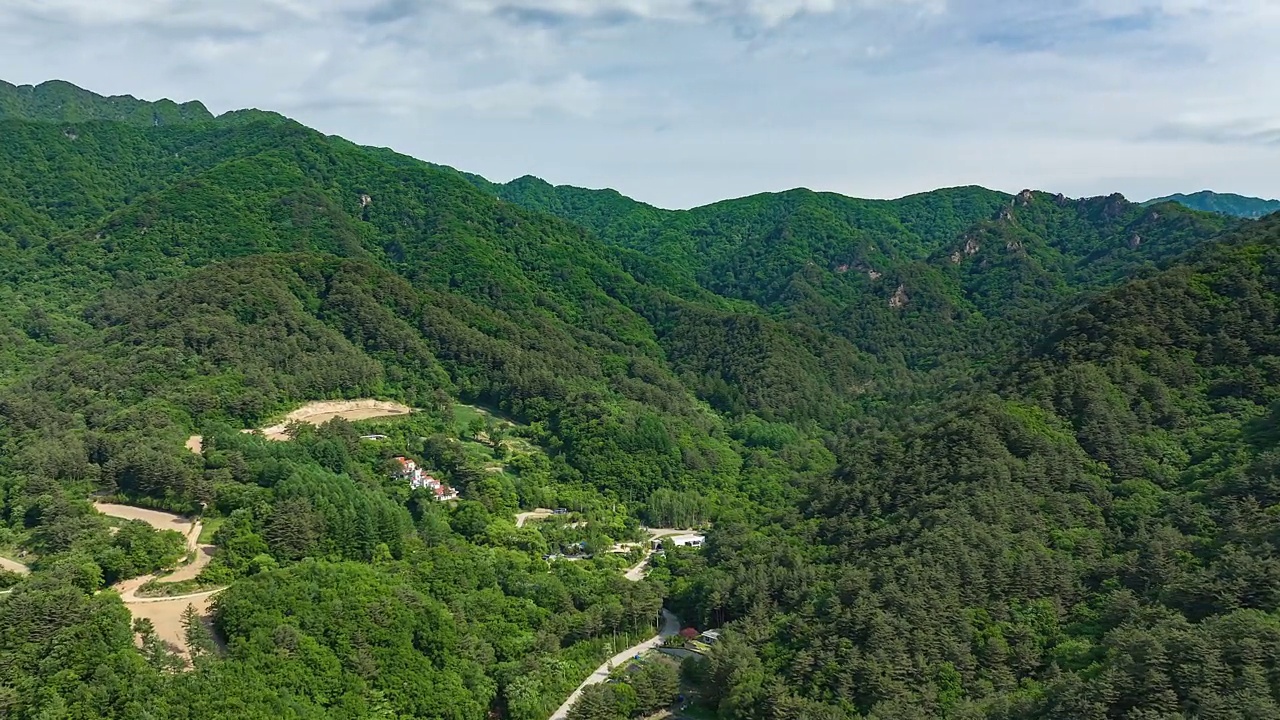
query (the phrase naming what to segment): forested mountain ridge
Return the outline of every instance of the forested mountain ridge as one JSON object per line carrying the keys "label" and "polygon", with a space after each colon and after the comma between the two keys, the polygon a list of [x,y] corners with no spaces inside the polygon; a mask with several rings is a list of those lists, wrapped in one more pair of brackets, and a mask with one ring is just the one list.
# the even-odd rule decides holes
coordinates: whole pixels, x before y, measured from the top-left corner
{"label": "forested mountain ridge", "polygon": [[1026,326],[1082,292],[1089,292],[1156,266],[1233,226],[1237,222],[1170,204],[1146,208],[1116,196],[1078,199],[1028,190],[1012,196],[975,187],[945,189],[889,201],[854,199],[834,194],[797,190],[726,201],[686,211],[666,211],[627,199],[615,192],[552,185],[528,176],[504,185],[478,185],[522,206],[556,214],[593,229],[605,241],[644,252],[685,270],[693,281],[722,296],[748,300],[771,313],[821,327],[880,357],[906,352],[899,360],[913,369],[928,370],[951,358],[997,351],[997,346],[972,347],[975,325],[988,326],[984,336],[1007,347]]}
{"label": "forested mountain ridge", "polygon": [[1280,211],[1280,200],[1271,200],[1228,193],[1220,193],[1207,190],[1189,194],[1177,194],[1147,201],[1146,205],[1168,202],[1174,202],[1190,208],[1237,217],[1255,219]]}
{"label": "forested mountain ridge", "polygon": [[870,424],[848,434],[838,472],[813,484],[802,517],[785,517],[763,533],[736,528],[719,533],[703,558],[669,564],[679,609],[713,624],[730,623],[724,646],[705,670],[723,713],[746,717],[995,717],[999,718],[1274,717],[1278,711],[1275,640],[1280,639],[1280,557],[1274,523],[1276,448],[1280,427],[1280,221],[1274,218],[1200,251],[1190,262],[1108,292],[1058,321],[1058,330],[1016,361],[1000,394],[956,398],[927,418],[910,419],[891,431]]}
{"label": "forested mountain ridge", "polygon": [[210,121],[214,117],[198,100],[179,104],[170,100],[146,101],[129,96],[104,97],[63,81],[50,81],[35,85],[15,86],[0,79],[0,119],[13,118],[40,121],[73,123],[94,120],[104,120],[154,126]]}
{"label": "forested mountain ridge", "polygon": [[[699,629],[726,625],[725,641],[687,671],[698,702],[719,717],[775,720],[892,717],[1271,717],[1279,696],[1273,527],[1280,276],[1276,220],[1244,223],[1165,204],[1142,209],[1117,196],[1084,199],[959,187],[886,202],[796,190],[669,213],[609,192],[553,187],[527,177],[504,186],[381,149],[363,148],[265,112],[154,117],[163,110],[53,85],[0,123],[0,555],[31,564],[30,577],[0,576],[0,706],[8,717],[426,717],[543,720],[622,638],[645,638],[663,601]],[[226,586],[213,613],[223,650],[193,627],[194,668],[186,673],[104,586],[172,562],[166,538],[134,525],[113,530],[83,499],[92,493],[203,516],[217,550],[192,589]],[[395,398],[417,408],[407,419],[295,428],[293,441],[274,443],[243,433],[310,399]],[[712,523],[705,551],[671,550],[645,582],[625,582],[615,542],[643,540],[639,525]],[[463,493],[452,506],[394,477],[395,455],[412,457]],[[573,521],[513,525],[516,510],[569,507]],[[456,402],[482,404],[492,414],[459,424]],[[595,559],[547,562],[570,548],[595,552]],[[593,706],[578,718],[624,717],[629,711]]]}

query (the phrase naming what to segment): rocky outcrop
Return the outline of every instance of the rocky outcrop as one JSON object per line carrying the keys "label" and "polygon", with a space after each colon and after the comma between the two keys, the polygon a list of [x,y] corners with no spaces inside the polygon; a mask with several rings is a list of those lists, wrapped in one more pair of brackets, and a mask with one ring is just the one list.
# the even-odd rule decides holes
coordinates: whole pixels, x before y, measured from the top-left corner
{"label": "rocky outcrop", "polygon": [[963,257],[963,252],[957,249],[950,257],[951,262],[954,264],[958,264],[962,261]]}
{"label": "rocky outcrop", "polygon": [[1129,249],[1137,249],[1141,244],[1143,239],[1140,234],[1135,232],[1131,236],[1128,242]]}
{"label": "rocky outcrop", "polygon": [[1034,199],[1034,194],[1032,190],[1028,189],[1023,189],[1015,198],[1014,204],[1018,206],[1028,206]]}
{"label": "rocky outcrop", "polygon": [[362,194],[360,200],[361,204],[361,208],[365,208],[369,207],[372,203],[372,199],[370,195],[366,194]]}
{"label": "rocky outcrop", "polygon": [[905,307],[909,302],[909,297],[905,290],[905,286],[900,284],[893,295],[888,302],[889,308],[898,309]]}
{"label": "rocky outcrop", "polygon": [[1003,221],[1012,221],[1014,218],[1012,210],[1010,207],[1005,207],[1000,210],[1000,212],[998,216],[998,220]]}
{"label": "rocky outcrop", "polygon": [[1023,249],[1023,245],[1021,241],[1015,239],[1011,239],[1006,242],[1006,250],[1012,252],[1021,252]]}

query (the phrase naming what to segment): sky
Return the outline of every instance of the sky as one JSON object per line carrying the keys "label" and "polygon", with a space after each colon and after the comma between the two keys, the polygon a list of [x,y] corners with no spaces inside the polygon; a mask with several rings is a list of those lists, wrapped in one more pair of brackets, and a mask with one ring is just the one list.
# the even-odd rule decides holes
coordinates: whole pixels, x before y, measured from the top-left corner
{"label": "sky", "polygon": [[216,113],[247,107],[275,110],[322,131],[505,181],[529,173],[556,184],[611,188],[662,207],[682,208],[759,192],[801,187],[885,199],[947,186],[975,184],[1010,192],[1031,187],[1080,197],[1121,192],[1133,199],[1204,189],[1280,198],[1280,0],[418,0],[0,0],[0,79],[23,85],[61,78],[99,93],[201,101]]}

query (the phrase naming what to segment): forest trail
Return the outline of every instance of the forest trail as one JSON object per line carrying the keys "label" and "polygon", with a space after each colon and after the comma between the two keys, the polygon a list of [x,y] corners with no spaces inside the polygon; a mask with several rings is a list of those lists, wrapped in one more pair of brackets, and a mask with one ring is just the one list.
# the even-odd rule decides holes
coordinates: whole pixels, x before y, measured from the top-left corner
{"label": "forest trail", "polygon": [[286,432],[288,425],[293,422],[302,422],[319,426],[331,420],[339,418],[351,421],[406,415],[411,412],[411,408],[400,403],[367,399],[358,400],[328,401],[311,402],[289,413],[281,423],[250,432],[260,434],[271,440],[286,441],[289,437]]}
{"label": "forest trail", "polygon": [[619,666],[635,656],[659,647],[664,639],[678,634],[680,630],[680,620],[664,608],[662,612],[663,624],[658,634],[617,654],[601,665],[584,681],[578,687],[560,707],[550,716],[549,720],[566,720],[573,705],[579,698],[586,687],[606,681],[613,669]]}
{"label": "forest trail", "polygon": [[[181,622],[183,613],[190,604],[203,619],[208,617],[210,599],[223,588],[169,597],[139,597],[137,593],[143,585],[159,577],[151,574],[121,581],[112,586],[135,618],[146,618],[151,620],[159,639],[179,649],[179,654],[186,658],[185,632]],[[93,503],[96,510],[109,516],[146,522],[159,530],[176,530],[184,535],[187,551],[195,553],[195,558],[172,573],[159,579],[163,582],[177,582],[195,579],[212,558],[214,546],[198,543],[203,524],[198,519],[193,521],[172,513],[110,503]]]}

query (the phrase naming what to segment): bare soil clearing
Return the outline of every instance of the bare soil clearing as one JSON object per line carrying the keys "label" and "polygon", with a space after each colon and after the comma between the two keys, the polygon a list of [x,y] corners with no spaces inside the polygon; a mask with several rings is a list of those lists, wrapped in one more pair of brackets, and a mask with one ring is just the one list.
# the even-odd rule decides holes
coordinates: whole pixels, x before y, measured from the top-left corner
{"label": "bare soil clearing", "polygon": [[0,568],[12,572],[25,575],[30,573],[30,569],[25,565],[21,563],[4,557],[0,557]]}
{"label": "bare soil clearing", "polygon": [[400,403],[367,399],[340,401],[319,401],[309,403],[289,413],[281,423],[250,432],[257,432],[271,440],[286,441],[290,438],[286,435],[287,426],[293,422],[303,422],[318,426],[334,419],[340,418],[351,421],[406,415],[411,412],[411,408]]}
{"label": "bare soil clearing", "polygon": [[185,659],[188,657],[185,639],[185,630],[181,622],[182,616],[188,606],[193,606],[197,613],[208,622],[210,613],[211,592],[198,597],[166,599],[162,602],[125,602],[134,618],[147,618],[151,621],[159,638]]}
{"label": "bare soil clearing", "polygon": [[193,453],[198,455],[202,454],[203,438],[199,435],[191,435],[185,443],[185,447]]}

